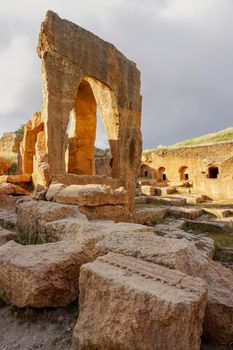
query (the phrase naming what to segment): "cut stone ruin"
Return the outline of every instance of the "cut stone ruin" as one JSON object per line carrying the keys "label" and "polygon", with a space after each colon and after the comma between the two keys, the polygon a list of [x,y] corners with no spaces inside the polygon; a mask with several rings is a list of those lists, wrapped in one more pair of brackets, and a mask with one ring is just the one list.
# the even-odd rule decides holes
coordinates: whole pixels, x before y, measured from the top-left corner
{"label": "cut stone ruin", "polygon": [[[112,45],[103,41],[94,35],[49,11],[41,27],[38,49],[42,62],[43,82],[43,107],[26,125],[21,151],[22,177],[17,178],[25,181],[31,179],[36,186],[35,193],[17,201],[17,214],[12,212],[8,219],[3,209],[0,218],[0,226],[12,224],[12,228],[0,230],[0,291],[5,297],[6,301],[19,307],[64,307],[79,297],[80,315],[74,330],[74,341],[77,349],[120,350],[168,350],[199,350],[202,335],[212,343],[231,344],[233,331],[233,272],[212,261],[213,242],[209,239],[188,234],[174,227],[170,230],[161,225],[156,228],[133,223],[96,220],[106,218],[144,223],[162,218],[168,213],[190,221],[200,215],[200,210],[178,208],[187,203],[185,198],[139,197],[138,201],[170,206],[133,210],[136,175],[140,164],[141,144],[140,118],[141,114],[140,74],[134,63],[128,60]],[[97,105],[101,114],[106,130],[111,150],[112,177],[95,175],[94,148]],[[41,237],[49,242],[38,245],[23,245],[17,242],[22,232]],[[11,191],[17,191],[16,177],[10,177],[3,193],[5,203],[12,204],[6,198]],[[66,132],[71,112],[73,116],[68,136]],[[167,175],[162,170],[161,176]]]}
{"label": "cut stone ruin", "polygon": [[[140,128],[141,118],[140,73],[135,64],[130,61],[113,46],[86,30],[66,20],[63,20],[49,10],[41,27],[38,46],[38,51],[42,64],[43,92],[43,104],[41,112],[35,113],[32,118],[26,125],[21,151],[22,163],[22,173],[32,175],[33,183],[48,186],[53,178],[63,174],[63,184],[79,184],[78,177],[86,178],[85,184],[98,184],[98,175],[96,183],[95,178],[94,148],[96,133],[96,113],[98,107],[105,129],[109,143],[112,157],[111,162],[112,178],[121,181],[124,188],[126,197],[125,207],[132,211],[137,171],[139,166],[142,145]],[[71,112],[73,116],[68,136],[66,132]]]}

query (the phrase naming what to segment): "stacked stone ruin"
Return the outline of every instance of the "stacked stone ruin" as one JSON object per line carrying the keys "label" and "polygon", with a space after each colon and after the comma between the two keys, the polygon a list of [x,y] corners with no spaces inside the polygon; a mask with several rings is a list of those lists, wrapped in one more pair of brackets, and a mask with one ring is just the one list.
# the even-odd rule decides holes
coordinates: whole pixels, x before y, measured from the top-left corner
{"label": "stacked stone ruin", "polygon": [[[211,239],[183,233],[178,227],[150,226],[142,225],[157,219],[162,220],[169,210],[178,217],[182,215],[190,220],[200,215],[201,210],[179,209],[176,202],[167,208],[157,208],[134,210],[134,196],[141,152],[141,113],[140,74],[134,63],[130,61],[113,46],[89,32],[49,11],[41,27],[38,50],[42,62],[43,82],[43,107],[26,125],[21,151],[22,175],[8,179],[0,192],[0,228],[0,254],[0,289],[7,303],[23,308],[65,307],[78,298],[80,307],[80,312],[73,334],[75,349],[124,350],[199,350],[202,336],[211,343],[228,345],[232,342],[233,328],[233,271],[212,260],[214,247]],[[95,175],[94,162],[94,137],[96,125],[96,105],[98,105],[106,128],[112,155],[112,177]],[[34,193],[16,200],[11,194],[16,194],[18,183],[28,184],[31,178],[35,187]],[[45,243],[37,245],[23,245],[16,241],[21,232],[42,237]],[[66,132],[71,110],[74,116],[69,136]],[[28,193],[27,185],[23,190]]]}

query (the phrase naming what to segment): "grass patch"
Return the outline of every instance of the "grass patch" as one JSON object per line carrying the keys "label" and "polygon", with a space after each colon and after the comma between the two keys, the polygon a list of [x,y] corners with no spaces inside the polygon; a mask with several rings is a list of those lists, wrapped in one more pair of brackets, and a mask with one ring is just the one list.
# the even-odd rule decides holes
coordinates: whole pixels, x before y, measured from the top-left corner
{"label": "grass patch", "polygon": [[51,237],[49,237],[45,236],[39,233],[33,233],[21,231],[18,234],[18,243],[22,244],[23,245],[35,245],[49,243],[56,242],[57,240]]}
{"label": "grass patch", "polygon": [[46,243],[44,238],[39,234],[24,232],[20,232],[18,236],[18,242],[24,245],[34,245]]}
{"label": "grass patch", "polygon": [[225,263],[229,263],[232,264],[233,262],[233,253],[231,252],[232,253],[222,250],[224,249],[216,248],[214,254],[213,259],[217,261]]}
{"label": "grass patch", "polygon": [[35,318],[37,314],[37,310],[36,309],[27,307],[28,308],[23,308],[21,309],[14,305],[11,305],[10,308],[10,313],[16,317],[17,318],[21,320],[30,320],[35,319]]}
{"label": "grass patch", "polygon": [[211,233],[207,236],[213,239],[215,243],[215,247],[218,248],[233,248],[233,233],[217,233],[215,234]]}

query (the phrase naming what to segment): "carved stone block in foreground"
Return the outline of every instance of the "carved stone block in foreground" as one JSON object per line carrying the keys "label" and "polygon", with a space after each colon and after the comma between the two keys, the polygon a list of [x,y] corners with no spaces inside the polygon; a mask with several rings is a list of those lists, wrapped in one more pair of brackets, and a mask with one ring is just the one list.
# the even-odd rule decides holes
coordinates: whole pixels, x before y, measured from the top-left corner
{"label": "carved stone block in foreground", "polygon": [[207,301],[207,289],[204,282],[200,279],[184,275],[183,273],[133,258],[112,253],[109,254],[81,267],[80,284],[80,315],[74,331],[74,337],[75,343],[79,350],[89,349],[104,350],[116,349],[121,350],[200,350],[200,339],[205,306]]}
{"label": "carved stone block in foreground", "polygon": [[89,261],[84,253],[76,247],[75,249],[73,242],[64,241],[39,245],[31,245],[23,246],[12,241],[0,247],[0,290],[5,295],[6,301],[19,307],[34,307],[38,308],[45,307],[59,307],[66,306],[78,297],[79,287],[79,270],[81,265]]}

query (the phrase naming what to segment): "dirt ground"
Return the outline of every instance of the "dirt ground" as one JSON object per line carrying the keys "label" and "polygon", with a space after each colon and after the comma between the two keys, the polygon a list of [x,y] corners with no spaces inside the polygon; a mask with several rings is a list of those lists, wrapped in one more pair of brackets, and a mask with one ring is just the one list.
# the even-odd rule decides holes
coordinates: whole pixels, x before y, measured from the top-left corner
{"label": "dirt ground", "polygon": [[[32,350],[36,349],[51,350],[74,350],[72,343],[72,335],[73,329],[77,321],[78,313],[77,303],[73,303],[69,307],[52,310],[45,309],[41,310],[30,309],[22,310],[9,306],[4,306],[0,307],[0,350]],[[203,344],[202,343],[201,350],[233,350],[233,347],[222,347]]]}
{"label": "dirt ground", "polygon": [[60,349],[67,350],[72,350],[72,333],[74,326],[77,321],[78,313],[77,306],[74,302],[70,307],[51,310],[46,309],[42,310],[37,310],[31,309],[21,310],[14,308],[16,307],[4,306],[0,307],[0,350],[32,350],[36,349],[51,350],[56,350]]}

